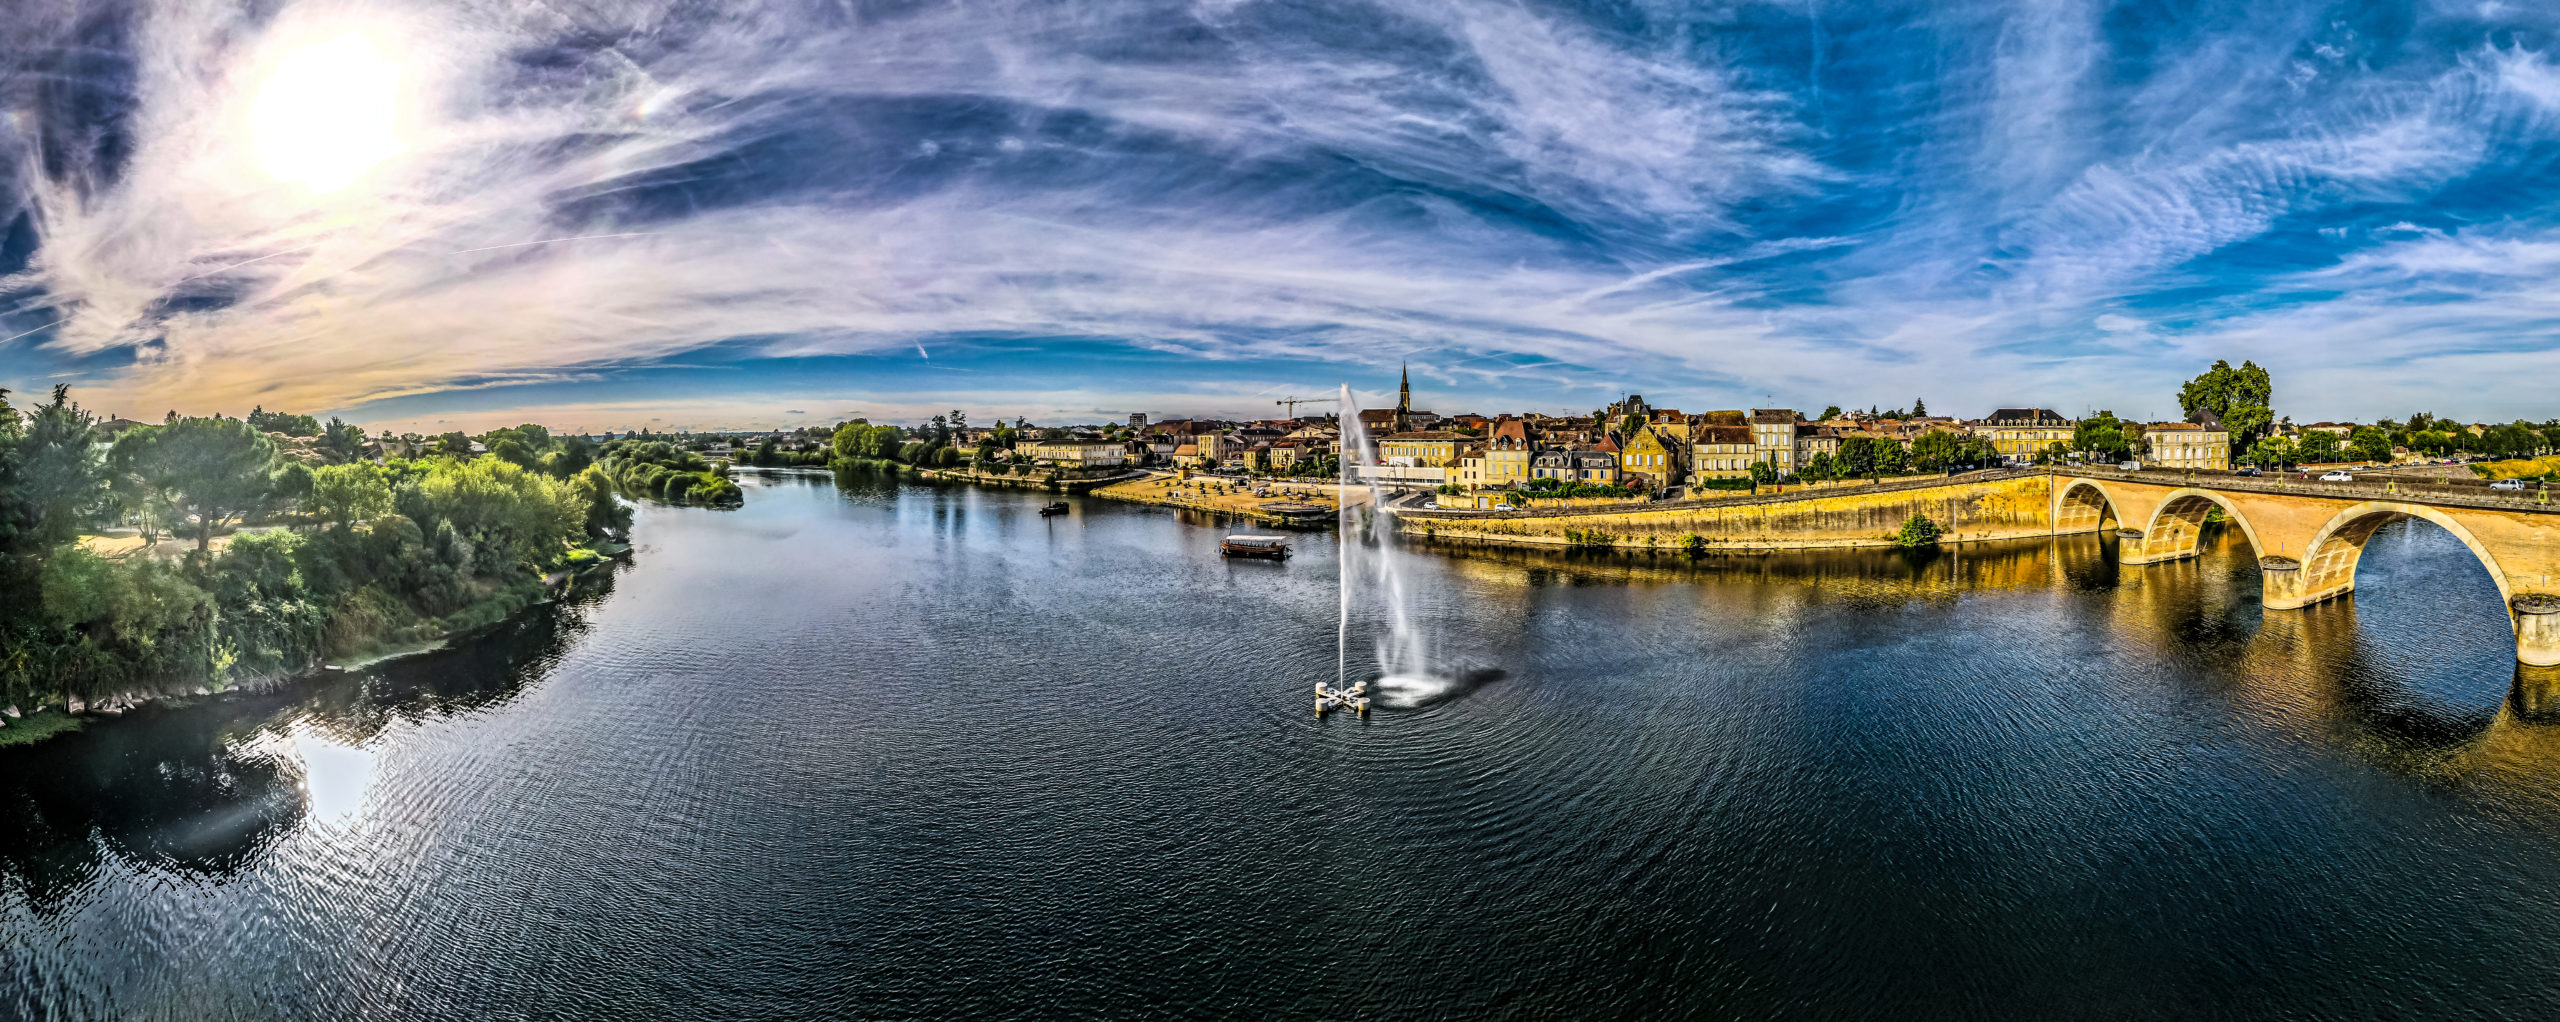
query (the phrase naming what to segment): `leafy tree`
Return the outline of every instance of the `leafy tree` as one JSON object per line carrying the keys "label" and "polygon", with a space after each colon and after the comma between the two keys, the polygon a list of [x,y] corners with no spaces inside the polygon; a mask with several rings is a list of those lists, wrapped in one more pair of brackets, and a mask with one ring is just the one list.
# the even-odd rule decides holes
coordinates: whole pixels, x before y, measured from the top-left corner
{"label": "leafy tree", "polygon": [[393,495],[379,468],[368,463],[325,466],[314,472],[310,496],[305,504],[306,509],[322,520],[342,527],[389,514],[393,508]]}
{"label": "leafy tree", "polygon": [[2391,460],[2393,446],[2389,433],[2377,427],[2367,426],[2356,429],[2349,438],[2348,445],[2357,457],[2369,461],[2387,463]]}
{"label": "leafy tree", "polygon": [[361,428],[334,417],[320,430],[318,448],[331,463],[342,464],[355,461],[362,457],[366,436]]}
{"label": "leafy tree", "polygon": [[265,508],[277,494],[277,482],[272,474],[277,451],[267,437],[240,419],[184,418],[164,426],[129,429],[110,450],[108,461],[115,475],[129,480],[154,502],[193,524],[198,552],[207,551],[212,532],[237,519]]}
{"label": "leafy tree", "polygon": [[2341,437],[2325,430],[2309,430],[2303,433],[2298,443],[2297,464],[2321,464],[2345,460]]}
{"label": "leafy tree", "polygon": [[1925,401],[1916,397],[1911,409],[1911,417],[1918,417],[1927,415]]}
{"label": "leafy tree", "polygon": [[2192,419],[2200,412],[2212,412],[2230,433],[2233,450],[2245,450],[2266,433],[2273,421],[2271,379],[2266,370],[2246,360],[2237,370],[2218,359],[2209,370],[2186,383],[2181,389],[2179,399],[2182,410]]}
{"label": "leafy tree", "polygon": [[1824,480],[1837,478],[1834,457],[1830,452],[1816,452],[1799,470],[1799,476],[1812,480]]}
{"label": "leafy tree", "polygon": [[1777,482],[1779,474],[1773,462],[1765,459],[1751,463],[1749,473],[1754,482],[1765,485]]}
{"label": "leafy tree", "polygon": [[1818,421],[1825,421],[1838,418],[1842,412],[1840,406],[1832,405],[1825,408]]}
{"label": "leafy tree", "polygon": [[67,399],[68,385],[56,385],[49,402],[36,408],[22,425],[1,397],[0,403],[0,471],[0,548],[44,549],[70,543],[102,501],[103,466],[94,446],[94,417]]}
{"label": "leafy tree", "polygon": [[262,407],[254,408],[246,420],[247,424],[258,431],[276,433],[299,438],[315,437],[321,435],[322,427],[312,416],[282,413],[268,413]]}
{"label": "leafy tree", "polygon": [[434,454],[458,458],[468,458],[472,456],[471,446],[472,442],[466,434],[458,431],[453,431],[438,435],[433,450]]}
{"label": "leafy tree", "polygon": [[2262,438],[2248,450],[2246,458],[2249,462],[2265,467],[2274,468],[2298,463],[2302,459],[2300,446],[2291,439],[2283,436],[2269,435]]}
{"label": "leafy tree", "polygon": [[1922,514],[1914,513],[1901,526],[1896,537],[1897,544],[1907,548],[1934,546],[1940,538],[1940,530],[1936,523]]}
{"label": "leafy tree", "polygon": [[2135,437],[2129,433],[2127,424],[2115,418],[2111,412],[2103,412],[2096,416],[2083,419],[2074,427],[2073,449],[2098,456],[2105,460],[2123,460],[2131,456]]}
{"label": "leafy tree", "polygon": [[1911,464],[1924,471],[1940,471],[1960,462],[1966,456],[1965,437],[1949,432],[1933,430],[1914,439],[1910,446]]}

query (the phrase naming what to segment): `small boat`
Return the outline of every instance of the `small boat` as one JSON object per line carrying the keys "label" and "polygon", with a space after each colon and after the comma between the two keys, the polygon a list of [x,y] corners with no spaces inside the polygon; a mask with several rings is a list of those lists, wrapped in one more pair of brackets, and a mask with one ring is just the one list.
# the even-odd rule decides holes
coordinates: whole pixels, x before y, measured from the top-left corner
{"label": "small boat", "polygon": [[1044,517],[1049,516],[1063,515],[1069,513],[1070,505],[1062,500],[1043,505],[1039,510],[1039,514]]}
{"label": "small boat", "polygon": [[1240,534],[1225,536],[1220,548],[1223,555],[1233,557],[1284,559],[1289,556],[1289,547],[1284,537]]}

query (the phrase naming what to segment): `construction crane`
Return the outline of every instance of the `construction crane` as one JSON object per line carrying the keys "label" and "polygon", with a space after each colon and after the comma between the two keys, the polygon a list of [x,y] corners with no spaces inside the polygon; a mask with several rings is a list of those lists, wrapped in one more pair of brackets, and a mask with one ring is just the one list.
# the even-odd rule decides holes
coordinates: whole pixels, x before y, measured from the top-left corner
{"label": "construction crane", "polygon": [[1276,401],[1274,405],[1286,407],[1289,411],[1291,417],[1295,418],[1295,407],[1300,404],[1311,403],[1322,403],[1333,399],[1301,399],[1292,397]]}

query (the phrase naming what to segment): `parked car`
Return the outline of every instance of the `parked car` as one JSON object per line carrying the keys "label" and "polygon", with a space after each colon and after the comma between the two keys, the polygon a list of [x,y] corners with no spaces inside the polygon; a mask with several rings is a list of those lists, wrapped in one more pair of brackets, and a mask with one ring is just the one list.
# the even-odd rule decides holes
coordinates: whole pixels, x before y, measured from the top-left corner
{"label": "parked car", "polygon": [[2333,482],[2351,482],[2354,478],[2350,473],[2343,471],[2332,471],[2319,476],[2320,481]]}
{"label": "parked car", "polygon": [[2524,481],[2520,479],[2502,479],[2490,482],[2489,487],[2495,490],[2521,491],[2527,488]]}
{"label": "parked car", "polygon": [[2262,469],[2254,465],[2247,465],[2235,470],[2234,474],[2239,476],[2254,477],[2263,475]]}

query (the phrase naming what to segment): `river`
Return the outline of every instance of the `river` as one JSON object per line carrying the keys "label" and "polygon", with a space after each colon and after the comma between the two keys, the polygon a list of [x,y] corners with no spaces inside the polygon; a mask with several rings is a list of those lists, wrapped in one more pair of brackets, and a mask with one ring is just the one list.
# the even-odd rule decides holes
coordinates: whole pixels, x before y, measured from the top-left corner
{"label": "river", "polygon": [[1072,516],[1039,518],[1034,493],[751,475],[743,510],[643,509],[635,562],[582,593],[444,651],[260,694],[144,710],[40,746],[0,750],[0,1018],[267,1019],[1713,1017],[2548,1016],[2560,1009],[2549,967],[2560,946],[2560,729],[2524,712],[2504,614],[2486,572],[2432,525],[2395,525],[2373,542],[2352,600],[2264,615],[2253,564],[2228,536],[2191,562],[2121,570],[2097,537],[1944,550],[1654,559],[1509,551],[1401,552],[1437,656],[1473,680],[1422,706],[1316,719],[1309,686],[1334,674],[1335,555],[1320,535],[1283,564],[1221,560],[1217,529],[1173,511],[1078,499]]}

